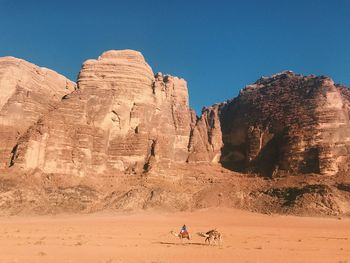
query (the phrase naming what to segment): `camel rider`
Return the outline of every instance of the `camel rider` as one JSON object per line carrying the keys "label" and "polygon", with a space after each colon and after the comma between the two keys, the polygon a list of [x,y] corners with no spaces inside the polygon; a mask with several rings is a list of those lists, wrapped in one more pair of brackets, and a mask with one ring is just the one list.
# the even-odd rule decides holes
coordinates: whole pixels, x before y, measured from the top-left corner
{"label": "camel rider", "polygon": [[181,229],[180,232],[181,235],[188,235],[188,233],[186,225],[184,224]]}

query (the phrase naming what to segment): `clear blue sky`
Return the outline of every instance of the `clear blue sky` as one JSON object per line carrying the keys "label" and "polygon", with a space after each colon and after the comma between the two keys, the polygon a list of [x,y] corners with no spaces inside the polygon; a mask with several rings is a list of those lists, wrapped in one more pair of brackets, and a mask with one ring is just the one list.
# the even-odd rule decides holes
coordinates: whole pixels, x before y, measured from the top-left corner
{"label": "clear blue sky", "polygon": [[12,55],[55,70],[75,81],[82,62],[87,59],[98,57],[103,51],[111,49],[133,49],[141,51],[155,72],[160,71],[185,78],[188,82],[191,106],[199,113],[202,106],[214,104],[236,96],[240,88],[254,81],[263,75],[267,76],[288,69],[304,74],[329,75],[337,82],[350,86],[350,0],[282,0],[208,1],[204,0],[172,1],[138,0],[109,1],[24,0],[0,0],[0,56]]}

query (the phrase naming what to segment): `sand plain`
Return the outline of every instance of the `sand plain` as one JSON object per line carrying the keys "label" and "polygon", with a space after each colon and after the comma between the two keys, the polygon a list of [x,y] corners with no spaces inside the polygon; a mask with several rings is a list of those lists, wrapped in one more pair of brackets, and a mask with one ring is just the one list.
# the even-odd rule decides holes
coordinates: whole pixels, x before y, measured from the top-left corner
{"label": "sand plain", "polygon": [[[225,208],[215,208],[189,212],[181,212],[171,213],[152,211],[145,211],[129,213],[104,213],[81,215],[29,216],[0,217],[0,262],[147,262],[151,263],[172,262],[325,262],[345,263],[350,261],[350,218],[326,218],[266,215]],[[214,227],[223,233],[224,239],[220,246],[209,246],[204,243],[204,239],[194,233],[206,231]],[[192,235],[192,240],[183,242],[168,233],[172,230],[178,231],[184,222],[187,226]]]}

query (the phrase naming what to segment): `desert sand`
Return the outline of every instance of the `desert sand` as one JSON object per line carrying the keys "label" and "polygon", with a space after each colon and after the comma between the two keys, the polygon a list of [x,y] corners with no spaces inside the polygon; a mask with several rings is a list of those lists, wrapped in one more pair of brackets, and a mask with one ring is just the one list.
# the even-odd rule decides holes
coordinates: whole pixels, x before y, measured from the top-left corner
{"label": "desert sand", "polygon": [[[16,217],[4,217],[0,219],[0,262],[202,262],[318,262],[350,262],[350,218],[319,218],[256,214],[238,210],[222,208],[216,208],[190,212],[166,213],[162,212],[112,213],[104,213],[85,215],[71,215]],[[222,245],[212,246],[204,245],[204,239],[194,233],[208,230],[215,227],[223,233],[224,239]],[[183,242],[168,233],[172,230],[178,231],[185,222],[192,235],[192,240]]]}

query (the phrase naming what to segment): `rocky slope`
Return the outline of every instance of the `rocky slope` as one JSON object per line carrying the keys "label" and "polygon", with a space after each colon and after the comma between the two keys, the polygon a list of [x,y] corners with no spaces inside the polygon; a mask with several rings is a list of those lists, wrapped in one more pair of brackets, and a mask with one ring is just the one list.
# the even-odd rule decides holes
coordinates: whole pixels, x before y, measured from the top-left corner
{"label": "rocky slope", "polygon": [[164,211],[186,211],[214,207],[231,207],[269,214],[274,213],[315,216],[350,216],[350,181],[348,177],[324,177],[310,174],[271,179],[267,180],[259,176],[244,175],[230,171],[218,165],[198,164],[181,164],[173,165],[164,176],[146,176],[128,175],[102,176],[98,175],[85,177],[34,173],[28,176],[22,173],[6,175],[0,175],[0,215],[37,214],[78,213],[91,213],[105,210],[114,211],[157,210]]}
{"label": "rocky slope", "polygon": [[49,69],[39,67],[23,60],[12,57],[4,57],[0,59],[0,153],[0,170],[11,165],[12,156],[16,153],[16,144],[19,137],[24,134],[29,127],[34,124],[43,116],[50,111],[55,109],[63,96],[74,91],[75,84],[63,76]]}

